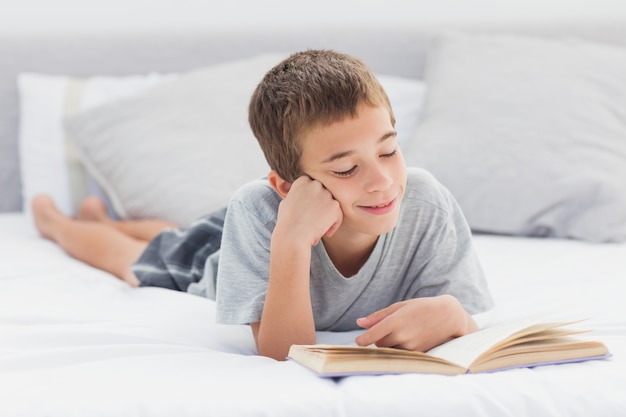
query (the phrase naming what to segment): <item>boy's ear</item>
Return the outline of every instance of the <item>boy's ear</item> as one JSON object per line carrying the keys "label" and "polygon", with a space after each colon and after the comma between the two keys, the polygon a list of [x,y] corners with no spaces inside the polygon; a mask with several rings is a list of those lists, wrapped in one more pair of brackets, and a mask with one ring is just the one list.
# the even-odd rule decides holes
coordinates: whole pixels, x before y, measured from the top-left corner
{"label": "boy's ear", "polygon": [[291,183],[287,181],[280,177],[278,173],[273,169],[268,175],[268,180],[273,189],[283,198],[285,198],[291,186]]}

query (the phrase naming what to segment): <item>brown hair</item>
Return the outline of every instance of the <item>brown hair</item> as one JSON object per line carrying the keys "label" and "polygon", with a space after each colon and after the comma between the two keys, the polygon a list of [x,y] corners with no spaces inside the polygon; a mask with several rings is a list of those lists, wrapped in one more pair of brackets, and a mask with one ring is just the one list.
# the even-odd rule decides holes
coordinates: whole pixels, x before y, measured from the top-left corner
{"label": "brown hair", "polygon": [[385,107],[389,112],[391,122],[395,127],[395,120],[387,95],[373,73],[361,60],[348,55],[328,50],[309,50],[293,54],[271,69],[263,78],[253,93],[249,107],[249,121],[251,128],[263,151],[270,168],[276,171],[280,177],[289,182],[293,182],[301,173],[301,136],[316,126],[327,125],[348,117],[355,117],[358,105],[364,103],[368,105]]}

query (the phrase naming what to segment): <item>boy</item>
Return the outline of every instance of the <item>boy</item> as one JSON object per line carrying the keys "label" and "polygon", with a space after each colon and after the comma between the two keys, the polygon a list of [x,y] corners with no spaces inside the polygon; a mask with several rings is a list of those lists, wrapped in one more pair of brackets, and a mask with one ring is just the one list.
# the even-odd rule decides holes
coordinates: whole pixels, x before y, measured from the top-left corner
{"label": "boy", "polygon": [[[94,222],[68,219],[56,211],[52,203],[43,196],[32,203],[37,226],[43,235],[58,242],[69,254],[113,273],[134,286],[159,284],[164,275],[180,289],[216,299],[218,322],[250,324],[260,354],[283,360],[291,344],[315,344],[316,330],[344,331],[359,328],[367,329],[355,339],[357,344],[396,347],[422,351],[478,329],[470,315],[488,309],[492,303],[481,269],[472,248],[471,233],[453,197],[429,173],[415,168],[407,170],[396,140],[395,122],[388,98],[372,72],[358,59],[329,50],[311,50],[293,54],[268,72],[254,92],[249,107],[249,123],[272,170],[267,177],[248,184],[235,193],[226,211],[222,233],[221,215],[210,215],[185,231],[168,230],[151,239],[155,232],[168,225],[147,221],[142,225],[151,244],[118,233],[122,226],[127,229],[135,223],[114,223],[99,210],[85,204],[83,218],[101,220]],[[103,255],[88,246],[96,233],[106,250]]]}

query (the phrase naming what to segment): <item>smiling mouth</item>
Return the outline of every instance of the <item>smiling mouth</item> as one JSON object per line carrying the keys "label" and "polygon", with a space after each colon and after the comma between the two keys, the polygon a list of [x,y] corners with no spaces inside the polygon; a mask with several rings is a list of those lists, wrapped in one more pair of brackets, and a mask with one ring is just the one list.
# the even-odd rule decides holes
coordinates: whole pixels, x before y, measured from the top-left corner
{"label": "smiling mouth", "polygon": [[395,201],[393,200],[392,200],[388,202],[383,204],[371,206],[369,206],[367,207],[374,208],[383,208],[387,207],[393,203]]}
{"label": "smiling mouth", "polygon": [[382,203],[377,205],[365,206],[360,206],[362,209],[371,213],[378,214],[385,214],[393,209],[397,200],[395,198],[385,203]]}

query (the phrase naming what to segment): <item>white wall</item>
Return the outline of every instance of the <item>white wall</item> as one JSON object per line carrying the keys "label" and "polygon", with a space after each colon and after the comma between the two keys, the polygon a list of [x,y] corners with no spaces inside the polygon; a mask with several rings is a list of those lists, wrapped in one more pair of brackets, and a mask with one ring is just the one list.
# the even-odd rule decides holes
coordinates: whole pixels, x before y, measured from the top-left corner
{"label": "white wall", "polygon": [[298,0],[60,0],[0,0],[0,33],[29,32],[96,32],[106,29],[118,29],[122,31],[195,30],[211,27],[282,26],[305,26],[309,23],[349,24],[360,23],[372,24],[390,22],[435,24],[440,22],[511,21],[542,19],[577,20],[582,18],[605,19],[626,19],[626,0],[311,0],[306,2]]}

